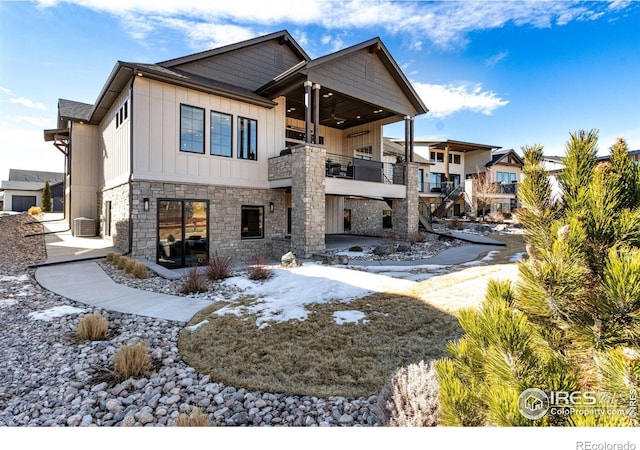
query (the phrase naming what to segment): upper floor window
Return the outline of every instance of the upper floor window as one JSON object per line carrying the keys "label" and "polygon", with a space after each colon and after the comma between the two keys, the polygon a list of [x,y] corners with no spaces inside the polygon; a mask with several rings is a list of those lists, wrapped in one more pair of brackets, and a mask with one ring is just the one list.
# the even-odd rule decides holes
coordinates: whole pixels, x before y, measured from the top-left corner
{"label": "upper floor window", "polygon": [[120,127],[123,123],[125,121],[128,119],[128,100],[126,100],[120,107],[116,113],[115,117],[116,121],[116,128]]}
{"label": "upper floor window", "polygon": [[240,159],[257,160],[257,120],[242,117],[238,117],[238,130],[237,157]]}
{"label": "upper floor window", "polygon": [[230,157],[232,156],[232,115],[211,111],[210,132],[210,151],[211,155]]}
{"label": "upper floor window", "polygon": [[440,162],[444,162],[444,153],[440,152],[432,152],[434,151],[430,152],[430,159],[433,161]]}
{"label": "upper floor window", "polygon": [[205,113],[204,109],[187,105],[181,105],[180,114],[180,151],[199,153],[204,154],[204,133]]}
{"label": "upper floor window", "polygon": [[355,149],[355,158],[357,158],[367,160],[372,160],[372,148],[373,147],[369,146],[368,147],[364,147]]}
{"label": "upper floor window", "polygon": [[458,164],[462,163],[461,162],[461,158],[459,154],[449,154],[448,159],[449,163]]}

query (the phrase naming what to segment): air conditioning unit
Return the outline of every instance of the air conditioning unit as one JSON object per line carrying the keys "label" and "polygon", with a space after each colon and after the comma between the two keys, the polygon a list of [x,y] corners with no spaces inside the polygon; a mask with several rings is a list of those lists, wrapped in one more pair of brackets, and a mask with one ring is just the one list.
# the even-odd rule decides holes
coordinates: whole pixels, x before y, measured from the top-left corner
{"label": "air conditioning unit", "polygon": [[74,219],[73,234],[78,237],[96,237],[96,220],[94,219],[80,217]]}

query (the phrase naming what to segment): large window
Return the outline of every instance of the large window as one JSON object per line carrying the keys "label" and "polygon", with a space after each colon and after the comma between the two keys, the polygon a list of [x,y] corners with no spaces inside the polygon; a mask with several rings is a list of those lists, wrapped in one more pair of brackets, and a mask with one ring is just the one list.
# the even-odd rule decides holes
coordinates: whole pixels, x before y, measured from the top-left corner
{"label": "large window", "polygon": [[232,115],[211,111],[210,122],[210,151],[211,155],[230,157],[232,156]]}
{"label": "large window", "polygon": [[178,200],[167,200],[158,200],[158,247],[157,262],[163,266],[172,267],[182,267],[200,264],[208,258],[208,201]]}
{"label": "large window", "polygon": [[419,169],[418,172],[418,192],[424,192],[424,171],[423,169]]}
{"label": "large window", "polygon": [[180,150],[186,152],[199,153],[204,154],[204,133],[205,111],[204,109],[186,105],[181,105],[180,114]]}
{"label": "large window", "polygon": [[243,204],[241,215],[241,238],[246,239],[264,238],[264,206],[244,206]]}
{"label": "large window", "polygon": [[238,129],[237,158],[242,159],[257,160],[257,120],[242,117],[238,117]]}

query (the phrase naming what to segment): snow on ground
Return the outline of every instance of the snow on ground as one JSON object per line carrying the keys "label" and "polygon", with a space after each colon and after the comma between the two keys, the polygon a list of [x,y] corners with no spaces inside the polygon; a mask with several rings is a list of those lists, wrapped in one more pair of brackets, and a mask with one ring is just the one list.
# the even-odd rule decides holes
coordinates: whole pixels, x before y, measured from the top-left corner
{"label": "snow on ground", "polygon": [[521,253],[517,253],[512,256],[509,261],[515,263],[525,258],[526,252],[519,252]]}
{"label": "snow on ground", "polygon": [[337,311],[333,313],[334,320],[338,325],[342,325],[346,323],[365,323],[368,321],[365,319],[366,315],[363,312],[355,310],[345,310],[343,311]]}
{"label": "snow on ground", "polygon": [[32,312],[28,314],[31,319],[36,320],[50,321],[52,319],[57,317],[61,317],[67,315],[77,314],[85,311],[85,309],[68,306],[57,306],[51,308],[47,310]]}
{"label": "snow on ground", "polygon": [[239,276],[227,279],[221,284],[246,290],[246,293],[237,294],[232,301],[247,295],[255,295],[259,301],[249,306],[231,304],[218,310],[216,314],[237,314],[252,313],[257,315],[257,326],[265,326],[270,321],[305,320],[309,312],[305,306],[314,303],[324,303],[334,300],[346,302],[377,292],[400,292],[411,288],[415,285],[414,281],[394,278],[389,276],[316,263],[307,263],[301,267],[292,269],[271,268],[273,275],[266,281],[257,283]]}

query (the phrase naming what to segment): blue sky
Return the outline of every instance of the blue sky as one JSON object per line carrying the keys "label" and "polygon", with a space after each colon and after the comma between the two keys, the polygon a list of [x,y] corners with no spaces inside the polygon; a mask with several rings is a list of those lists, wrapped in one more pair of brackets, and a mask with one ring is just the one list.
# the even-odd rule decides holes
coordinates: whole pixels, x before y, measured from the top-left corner
{"label": "blue sky", "polygon": [[[50,143],[44,143],[42,129],[56,127],[57,99],[62,98],[93,103],[117,60],[154,63],[287,28],[312,58],[323,55],[379,35],[431,111],[416,121],[416,139],[451,139],[490,144],[518,150],[525,144],[542,144],[547,154],[561,155],[570,132],[580,129],[600,129],[600,152],[605,154],[618,136],[624,137],[632,149],[640,149],[640,84],[637,77],[640,72],[640,3],[628,1],[537,1],[533,2],[455,1],[246,1],[222,2],[195,0],[166,1],[152,0],[81,0],[0,1],[0,178],[7,179],[9,167],[62,171],[62,156]],[[403,137],[403,123],[385,129],[388,137]]]}

